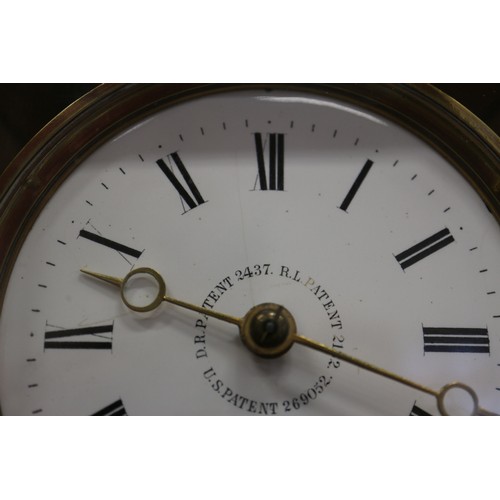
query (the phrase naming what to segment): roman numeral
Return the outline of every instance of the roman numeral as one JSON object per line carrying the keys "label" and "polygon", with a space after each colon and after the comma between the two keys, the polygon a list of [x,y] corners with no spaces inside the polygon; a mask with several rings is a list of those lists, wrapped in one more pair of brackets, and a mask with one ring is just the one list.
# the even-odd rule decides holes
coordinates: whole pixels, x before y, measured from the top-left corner
{"label": "roman numeral", "polygon": [[354,183],[339,208],[347,212],[347,209],[352,201],[352,200],[358,191],[362,183],[373,165],[373,160],[368,159],[363,167],[361,171],[358,175]]}
{"label": "roman numeral", "polygon": [[[166,161],[162,159],[157,160],[157,164],[179,194],[184,208],[184,213],[188,211],[185,207],[184,203],[191,209],[195,208],[205,202],[194,182],[177,152],[175,152],[166,156]],[[183,186],[183,185],[174,172],[176,166],[185,183],[186,187]]]}
{"label": "roman numeral", "polygon": [[410,413],[409,416],[432,416],[432,415],[419,407],[415,403],[412,408]]}
{"label": "roman numeral", "polygon": [[428,238],[395,256],[396,259],[401,266],[403,270],[446,246],[455,241],[449,230],[446,228]]}
{"label": "roman numeral", "polygon": [[474,353],[490,353],[490,346],[488,331],[486,328],[452,328],[430,327],[423,327],[424,352],[451,352]]}
{"label": "roman numeral", "polygon": [[121,399],[119,399],[95,413],[90,416],[127,416],[127,413]]}
{"label": "roman numeral", "polygon": [[[261,190],[275,190],[284,191],[284,134],[278,133],[273,133],[267,134],[267,141],[264,142],[261,133],[254,133],[257,159],[258,176],[259,185]],[[266,172],[265,151],[268,147],[268,172]]]}
{"label": "roman numeral", "polygon": [[112,340],[113,324],[107,325],[95,326],[72,329],[59,330],[49,331],[45,333],[44,349],[86,349],[111,350],[112,346]]}
{"label": "roman numeral", "polygon": [[103,237],[99,235],[82,229],[79,233],[79,236],[91,241],[107,247],[114,250],[118,251],[119,253],[126,254],[133,257],[137,259],[141,256],[142,252],[131,248],[122,244],[118,243],[114,241]]}

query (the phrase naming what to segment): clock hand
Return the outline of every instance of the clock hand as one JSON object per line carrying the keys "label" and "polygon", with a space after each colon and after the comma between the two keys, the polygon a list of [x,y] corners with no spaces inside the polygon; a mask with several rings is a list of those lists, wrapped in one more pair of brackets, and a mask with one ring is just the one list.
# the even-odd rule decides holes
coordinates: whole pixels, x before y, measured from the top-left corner
{"label": "clock hand", "polygon": [[[124,279],[95,272],[85,269],[79,270],[85,274],[101,280],[115,286],[120,287],[121,297],[123,302],[128,308],[137,312],[149,312],[155,309],[164,301],[217,319],[229,323],[234,324],[240,327],[242,319],[215,311],[204,308],[195,304],[189,303],[166,295],[166,287],[165,282],[160,274],[151,268],[137,268],[126,275]],[[147,275],[153,278],[156,282],[158,286],[158,291],[154,299],[148,304],[144,306],[138,306],[131,303],[127,298],[125,292],[126,287],[129,281],[136,275]]]}
{"label": "clock hand", "polygon": [[479,406],[478,402],[478,398],[474,390],[470,387],[460,382],[455,382],[447,384],[437,391],[404,377],[349,355],[303,336],[299,335],[295,335],[294,340],[298,343],[354,365],[371,372],[393,380],[433,396],[436,398],[439,410],[442,415],[448,415],[445,405],[444,399],[447,392],[453,388],[460,388],[464,390],[471,396],[473,403],[472,415],[498,415]]}
{"label": "clock hand", "polygon": [[96,278],[118,287],[121,287],[124,281],[123,279],[91,271],[82,268],[80,271],[85,274]]}
{"label": "clock hand", "polygon": [[297,334],[295,322],[292,315],[282,306],[277,304],[261,304],[252,308],[244,317],[240,329],[240,334],[245,345],[254,353],[265,357],[277,357],[288,351],[295,342],[302,345],[316,350],[359,367],[363,369],[395,381],[433,396],[437,399],[438,409],[442,415],[448,415],[445,404],[445,396],[452,388],[460,388],[469,394],[473,402],[473,415],[494,415],[496,414],[479,406],[477,396],[474,390],[462,382],[454,382],[446,385],[437,391],[404,377],[372,364],[349,355],[303,336]]}
{"label": "clock hand", "polygon": [[[295,342],[305,346],[395,381],[435,397],[441,414],[448,415],[444,401],[446,393],[453,388],[460,388],[466,391],[473,400],[473,415],[497,415],[479,406],[477,396],[474,390],[462,382],[454,382],[446,385],[437,391],[404,377],[303,336],[297,334],[294,318],[288,310],[280,305],[272,303],[259,304],[250,309],[244,317],[240,318],[204,308],[166,295],[166,287],[165,282],[159,273],[150,268],[137,268],[126,275],[123,279],[82,269],[81,272],[120,288],[122,301],[130,309],[139,312],[147,312],[152,311],[165,301],[186,309],[238,326],[242,340],[248,349],[259,356],[271,358],[280,356],[287,352]],[[158,286],[158,291],[153,301],[145,306],[137,306],[129,302],[125,294],[125,289],[129,281],[135,276],[140,274],[151,276],[156,282]]]}
{"label": "clock hand", "polygon": [[[290,313],[282,306],[274,304],[261,304],[253,308],[242,318],[237,317],[209,309],[184,301],[166,295],[166,285],[164,280],[158,272],[150,268],[145,267],[132,270],[123,278],[107,275],[84,269],[79,269],[82,273],[110,284],[119,288],[123,303],[130,309],[137,312],[150,312],[157,308],[164,300],[178,306],[238,326],[243,343],[253,352],[264,357],[276,357],[287,351],[292,345],[294,340],[293,335],[296,331],[294,319]],[[145,306],[137,306],[128,300],[125,292],[128,283],[135,275],[146,275],[152,278],[156,282],[158,290],[153,300]]]}

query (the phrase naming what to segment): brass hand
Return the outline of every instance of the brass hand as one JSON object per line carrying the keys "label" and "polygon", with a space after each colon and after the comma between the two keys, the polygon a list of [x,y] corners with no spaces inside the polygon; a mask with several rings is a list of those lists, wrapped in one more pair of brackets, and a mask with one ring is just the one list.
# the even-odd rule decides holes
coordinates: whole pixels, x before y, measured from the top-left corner
{"label": "brass hand", "polygon": [[[130,309],[139,312],[148,312],[154,310],[164,301],[237,326],[243,342],[249,350],[260,356],[269,358],[281,356],[290,349],[295,342],[392,380],[433,396],[436,398],[439,411],[443,415],[447,415],[444,399],[447,392],[453,388],[460,388],[466,391],[471,397],[474,405],[472,415],[497,415],[479,406],[477,396],[473,389],[463,383],[455,382],[445,385],[438,391],[354,357],[303,336],[297,334],[295,322],[292,315],[282,306],[272,303],[259,304],[248,311],[244,317],[240,318],[204,308],[166,295],[166,285],[161,275],[151,268],[137,268],[131,272],[123,279],[82,269],[81,272],[120,288],[122,301]],[[130,279],[135,276],[142,274],[151,276],[156,282],[158,286],[158,292],[153,301],[145,306],[137,306],[130,303],[126,297],[125,289]]]}
{"label": "brass hand", "polygon": [[[253,352],[263,357],[275,357],[285,353],[292,345],[295,338],[291,334],[296,332],[294,320],[290,313],[284,308],[275,304],[262,304],[254,307],[242,318],[229,315],[174,298],[167,295],[165,282],[161,275],[153,269],[144,267],[133,270],[126,275],[124,279],[84,269],[80,269],[82,273],[120,288],[122,302],[131,310],[142,313],[154,311],[164,301],[175,305],[237,326],[244,344]],[[153,300],[145,306],[137,306],[128,300],[126,294],[126,286],[135,275],[148,275],[156,282],[158,290]],[[276,346],[276,339],[279,340]]]}
{"label": "brass hand", "polygon": [[444,401],[445,396],[448,391],[453,388],[460,388],[464,390],[471,396],[473,403],[472,415],[498,415],[479,406],[478,402],[478,398],[474,390],[470,387],[460,382],[455,382],[447,384],[437,391],[411,380],[369,363],[349,355],[303,336],[295,335],[295,342],[326,354],[382,376],[436,397],[439,412],[443,415],[448,415]]}
{"label": "brass hand", "polygon": [[[163,301],[171,303],[177,306],[191,310],[241,327],[242,319],[215,311],[204,308],[197,305],[176,299],[167,295],[165,282],[160,274],[151,268],[137,268],[126,275],[124,279],[90,271],[85,269],[81,269],[82,273],[96,278],[120,288],[121,296],[123,303],[129,308],[137,312],[150,312],[157,308]],[[131,303],[126,296],[125,289],[130,279],[137,275],[150,275],[156,282],[158,286],[158,291],[153,301],[144,306],[138,306]]]}

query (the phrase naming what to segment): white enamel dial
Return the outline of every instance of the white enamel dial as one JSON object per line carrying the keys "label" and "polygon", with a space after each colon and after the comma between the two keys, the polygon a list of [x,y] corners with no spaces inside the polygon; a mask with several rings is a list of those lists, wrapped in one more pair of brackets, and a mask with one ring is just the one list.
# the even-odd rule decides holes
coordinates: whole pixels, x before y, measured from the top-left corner
{"label": "white enamel dial", "polygon": [[[284,305],[293,315],[299,333],[434,389],[457,380],[474,389],[483,408],[500,413],[500,235],[498,223],[463,176],[430,146],[390,120],[344,102],[303,93],[244,91],[204,97],[178,104],[139,121],[97,148],[61,185],[40,213],[18,255],[7,287],[0,322],[0,402],[3,414],[72,415],[112,414],[147,415],[201,414],[262,415],[382,415],[437,414],[436,400],[429,395],[299,345],[277,359],[261,359],[243,346],[236,326],[164,303],[153,314],[141,315],[125,307],[116,288],[80,273],[80,268],[122,278],[138,267],[154,268],[164,278],[169,296],[241,318],[254,305],[267,302]],[[469,413],[471,403],[468,395],[457,389],[448,404],[454,413]],[[144,292],[137,281],[135,294]]]}

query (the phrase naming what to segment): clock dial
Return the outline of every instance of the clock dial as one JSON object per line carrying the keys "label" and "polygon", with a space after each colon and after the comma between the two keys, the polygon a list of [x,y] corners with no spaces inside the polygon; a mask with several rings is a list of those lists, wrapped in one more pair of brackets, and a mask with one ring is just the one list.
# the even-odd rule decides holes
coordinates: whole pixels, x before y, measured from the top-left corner
{"label": "clock dial", "polygon": [[[219,311],[240,319],[257,304],[278,304],[283,307],[254,321],[263,341],[279,327],[281,311],[290,311],[299,334],[437,390],[456,380],[475,390],[481,407],[500,412],[500,262],[500,234],[497,219],[462,174],[428,144],[388,118],[337,98],[298,91],[255,89],[212,93],[180,102],[133,120],[95,147],[53,192],[33,222],[14,262],[6,288],[0,323],[0,402],[4,414],[74,415],[151,415],[162,414],[301,415],[422,415],[438,413],[435,397],[297,344],[279,358],[265,359],[246,349],[236,326],[208,314]],[[168,295],[203,308],[207,315],[164,302],[152,313],[137,313],[126,307],[117,288],[80,273],[80,269],[122,278],[138,268],[152,268],[164,278]],[[145,305],[159,292],[152,275],[138,273],[127,282],[127,299]],[[458,414],[470,412],[472,396],[457,386],[447,393],[447,409]]]}

